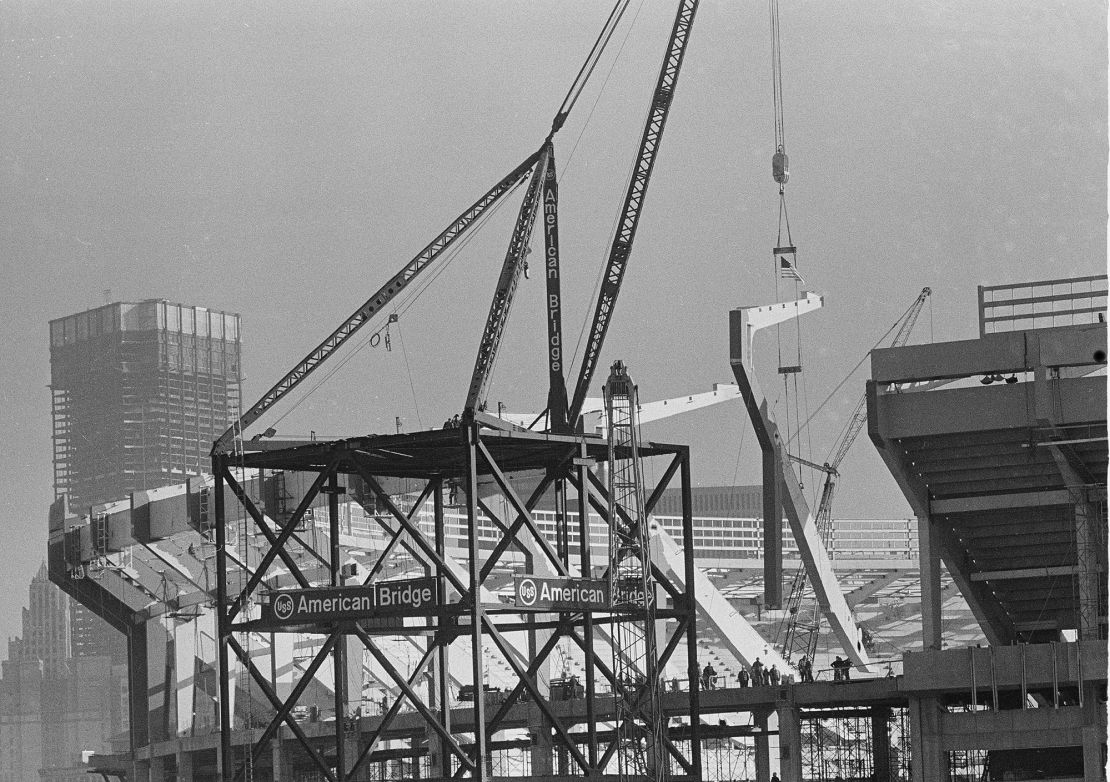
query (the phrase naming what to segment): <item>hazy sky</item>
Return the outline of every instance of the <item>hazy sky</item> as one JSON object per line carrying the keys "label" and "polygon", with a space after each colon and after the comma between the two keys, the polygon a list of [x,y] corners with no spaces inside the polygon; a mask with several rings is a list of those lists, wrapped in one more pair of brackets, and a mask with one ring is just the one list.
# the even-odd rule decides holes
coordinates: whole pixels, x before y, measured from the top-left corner
{"label": "hazy sky", "polygon": [[[0,634],[15,635],[28,581],[45,555],[46,509],[52,497],[47,320],[114,300],[169,299],[243,314],[246,400],[253,401],[487,188],[539,146],[609,7],[603,2],[305,3],[19,2],[0,3],[0,349],[3,359],[0,432],[6,554],[0,572]],[[1106,264],[1107,85],[1106,2],[802,1],[781,4],[786,138],[792,173],[787,196],[800,269],[827,305],[803,323],[804,408],[815,408],[927,284],[935,292],[916,329],[915,341],[973,338],[977,285],[1098,273]],[[702,1],[594,392],[615,357],[627,362],[645,400],[691,393],[728,381],[727,312],[736,306],[773,301],[777,192],[769,174],[773,140],[767,3]],[[482,325],[520,196],[508,200],[402,314],[391,334],[392,351],[366,346],[278,425],[282,433],[354,434],[431,427],[461,409]],[[673,15],[673,4],[647,0],[625,24],[555,146],[561,177],[564,329],[571,346],[588,317]],[[650,427],[648,437],[693,445],[695,480],[702,485],[758,481],[759,453],[738,402]],[[535,275],[520,288],[489,398],[516,410],[540,409],[544,400],[542,277]],[[910,511],[865,437],[843,465],[836,516],[906,516]],[[814,459],[823,460],[863,389],[863,369],[819,416],[805,440]],[[759,347],[775,362],[773,336]]]}

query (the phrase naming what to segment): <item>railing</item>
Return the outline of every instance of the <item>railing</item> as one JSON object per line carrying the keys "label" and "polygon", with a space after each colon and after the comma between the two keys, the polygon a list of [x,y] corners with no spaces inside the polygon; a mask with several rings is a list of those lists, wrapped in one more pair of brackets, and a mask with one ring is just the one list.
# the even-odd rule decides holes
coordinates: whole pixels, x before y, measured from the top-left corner
{"label": "railing", "polygon": [[978,287],[980,337],[992,333],[1100,322],[1104,320],[1107,307],[1107,274],[1081,277]]}

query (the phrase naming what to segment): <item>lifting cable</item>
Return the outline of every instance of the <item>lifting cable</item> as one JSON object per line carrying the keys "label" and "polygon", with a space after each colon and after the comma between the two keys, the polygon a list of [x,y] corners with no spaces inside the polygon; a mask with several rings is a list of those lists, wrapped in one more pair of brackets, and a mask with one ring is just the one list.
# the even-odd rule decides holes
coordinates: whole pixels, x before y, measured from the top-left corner
{"label": "lifting cable", "polygon": [[[781,300],[780,281],[793,280],[793,298],[798,299],[799,287],[805,283],[797,269],[797,249],[793,242],[785,196],[785,186],[789,179],[789,160],[786,153],[779,11],[779,0],[769,0],[774,132],[774,152],[772,160],[772,178],[778,184],[779,206],[776,242],[773,252],[775,291],[776,300]],[[802,339],[801,318],[794,318],[796,348],[793,365],[784,365],[781,327],[776,327],[776,337],[779,371],[783,378],[783,386],[786,397],[786,416],[785,427],[789,442],[799,438],[803,429],[801,404],[804,399],[808,416],[808,401],[804,376],[799,390],[798,376],[802,371]],[[807,450],[813,451],[810,442]],[[793,397],[793,410],[790,402]]]}
{"label": "lifting cable", "polygon": [[[831,400],[836,394],[852,377],[869,357],[874,350],[880,347],[887,337],[903,323],[917,302],[908,307],[903,313],[874,344],[816,408],[812,412],[802,426],[811,422]],[[931,298],[929,304],[931,309]],[[793,438],[787,442],[791,442]]]}
{"label": "lifting cable", "polygon": [[[406,291],[399,296],[386,324],[365,338],[340,359],[336,360],[312,387],[299,396],[271,425],[275,427],[291,414],[335,374],[344,367],[367,346],[377,347],[383,339],[391,324],[397,324],[398,330],[400,316],[413,306],[435,281],[452,263],[492,217],[505,204],[506,198],[501,198],[481,216],[469,232],[449,250],[443,263],[439,265],[429,278],[423,279],[412,291]],[[520,181],[506,192],[506,196],[520,186],[524,180]]]}
{"label": "lifting cable", "polygon": [[[492,216],[505,203],[505,198],[518,188],[526,179],[521,179],[508,190],[478,221],[468,233],[449,253],[445,261],[410,293],[402,294],[393,309],[388,323],[367,337],[332,368],[310,389],[299,397],[272,425],[277,425],[332,376],[367,346],[377,347],[384,337],[387,348],[390,348],[388,330],[391,323],[397,323],[401,314],[408,310],[439,277]],[[595,70],[606,48],[632,0],[616,0],[604,25],[578,72],[554,117],[548,140],[561,128]],[[407,353],[404,360],[408,369]],[[412,383],[410,371],[410,388]]]}
{"label": "lifting cable", "polygon": [[557,112],[553,120],[549,139],[561,128],[570,112],[580,96],[596,67],[605,48],[608,44],[616,28],[628,7],[630,0],[617,0],[585,61],[581,67]]}

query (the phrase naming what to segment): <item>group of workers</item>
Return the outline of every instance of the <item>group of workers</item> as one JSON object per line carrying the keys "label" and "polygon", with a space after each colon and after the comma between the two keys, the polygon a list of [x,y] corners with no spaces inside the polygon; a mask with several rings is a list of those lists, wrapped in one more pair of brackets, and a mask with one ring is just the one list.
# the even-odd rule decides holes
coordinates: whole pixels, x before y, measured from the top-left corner
{"label": "group of workers", "polygon": [[[764,686],[777,686],[783,681],[783,677],[776,665],[765,666],[758,657],[753,662],[750,672],[742,667],[737,677],[740,688]],[[701,674],[701,686],[703,690],[711,690],[717,687],[717,673],[711,664],[706,664]]]}
{"label": "group of workers", "polygon": [[846,681],[850,680],[850,674],[852,666],[852,662],[848,659],[843,659],[838,655],[831,664],[833,671],[833,681]]}
{"label": "group of workers", "polygon": [[[750,672],[742,668],[737,678],[739,687],[776,686],[785,678],[774,664],[768,667],[757,657],[751,666]],[[837,656],[831,664],[834,681],[850,681],[851,661]],[[813,662],[804,654],[797,664],[799,682],[805,683],[814,681]],[[717,685],[717,673],[711,664],[706,664],[700,675],[702,690],[714,690]]]}

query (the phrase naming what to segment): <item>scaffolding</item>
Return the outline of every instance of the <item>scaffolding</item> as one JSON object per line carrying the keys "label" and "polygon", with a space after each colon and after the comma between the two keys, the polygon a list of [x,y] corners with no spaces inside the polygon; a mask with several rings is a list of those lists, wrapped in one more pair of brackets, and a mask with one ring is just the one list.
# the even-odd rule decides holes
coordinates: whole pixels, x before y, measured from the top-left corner
{"label": "scaffolding", "polygon": [[908,782],[910,775],[909,723],[907,709],[880,706],[865,708],[854,707],[803,712],[801,722],[803,778],[812,782],[864,780],[879,782]]}

